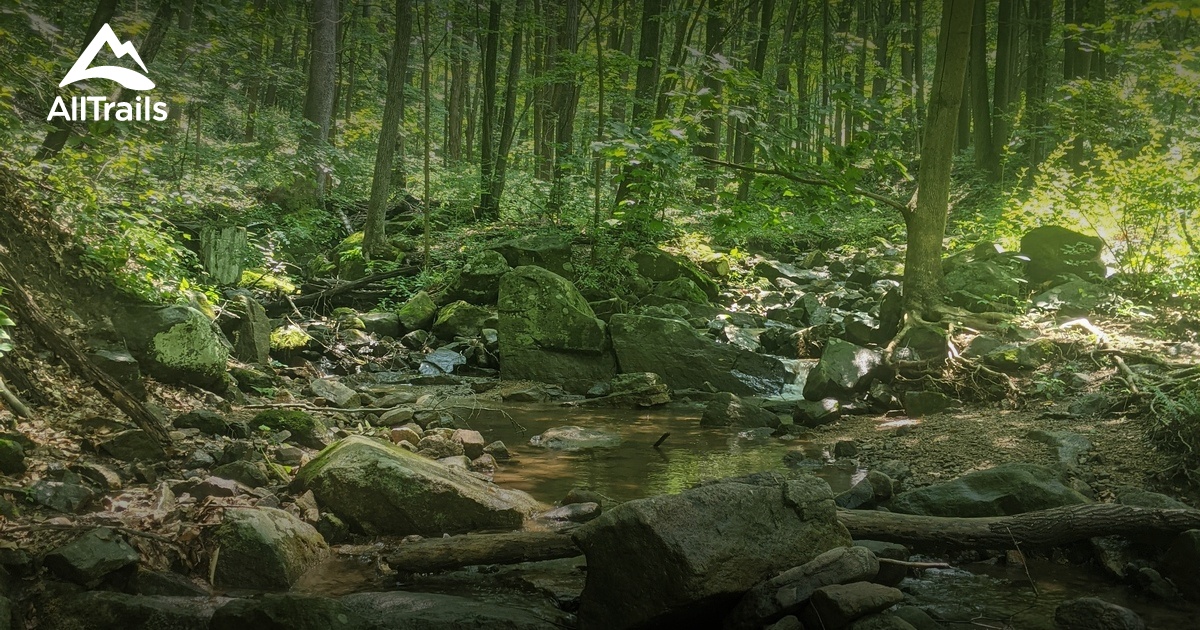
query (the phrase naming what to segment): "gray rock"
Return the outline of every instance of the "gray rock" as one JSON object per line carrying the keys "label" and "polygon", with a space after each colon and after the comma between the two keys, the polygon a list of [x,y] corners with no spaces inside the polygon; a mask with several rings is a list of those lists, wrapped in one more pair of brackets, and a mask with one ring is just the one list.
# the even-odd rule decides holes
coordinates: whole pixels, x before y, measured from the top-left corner
{"label": "gray rock", "polygon": [[937,326],[925,325],[917,325],[907,329],[897,344],[897,355],[905,360],[920,361],[928,361],[945,360],[948,356],[948,340],[946,330]]}
{"label": "gray rock", "polygon": [[109,528],[100,527],[89,531],[73,541],[54,550],[45,556],[44,565],[61,578],[86,586],[92,586],[106,575],[136,564],[139,560],[139,554],[115,531]]}
{"label": "gray rock", "polygon": [[589,400],[578,402],[580,406],[633,407],[650,407],[665,404],[671,401],[670,389],[657,374],[645,372],[636,372],[616,375],[608,382],[595,384],[588,392]]}
{"label": "gray rock", "polygon": [[1110,293],[1097,285],[1083,280],[1074,280],[1051,288],[1031,298],[1031,302],[1034,307],[1043,311],[1050,311],[1057,312],[1065,316],[1080,316],[1089,314],[1093,311],[1103,302],[1110,297]]}
{"label": "gray rock", "polygon": [[1117,489],[1117,503],[1130,506],[1161,509],[1192,509],[1189,505],[1166,495],[1145,490],[1138,488],[1127,487]]}
{"label": "gray rock", "polygon": [[756,584],[788,568],[808,562],[828,549],[849,544],[848,532],[837,521],[828,484],[814,477],[770,485],[751,485],[729,482],[714,483],[675,494],[630,501],[610,510],[575,532],[575,538],[587,558],[587,579],[578,614],[580,629],[621,629],[637,627],[684,627],[711,624],[729,603]]}
{"label": "gray rock", "polygon": [[172,491],[180,495],[186,493],[200,502],[209,497],[232,497],[240,494],[240,489],[236,481],[215,476],[210,476],[203,479],[185,481],[172,487]]}
{"label": "gray rock", "polygon": [[1017,260],[1009,258],[970,261],[956,266],[945,273],[944,280],[952,304],[976,312],[995,310],[992,303],[1010,304],[1015,302],[1017,297],[1024,294],[1019,268],[1015,268]]}
{"label": "gray rock", "polygon": [[588,502],[566,504],[543,513],[537,516],[537,520],[548,521],[564,521],[582,523],[593,520],[601,515],[602,511],[601,507],[598,503]]}
{"label": "gray rock", "polygon": [[1033,229],[1022,237],[1020,251],[1027,258],[1026,275],[1031,283],[1036,284],[1055,280],[1065,275],[1072,274],[1087,279],[1105,277],[1106,268],[1101,259],[1103,243],[1099,238],[1082,234],[1059,226],[1049,225]]}
{"label": "gray rock", "polygon": [[212,535],[220,549],[214,574],[214,583],[222,587],[253,589],[287,589],[306,571],[322,559],[329,548],[314,528],[286,511],[270,508],[227,508],[221,524]]}
{"label": "gray rock", "polygon": [[438,307],[431,297],[424,291],[420,291],[408,300],[397,312],[397,318],[403,332],[411,333],[415,331],[426,331],[432,326],[438,311]]}
{"label": "gray rock", "polygon": [[548,605],[521,607],[519,598],[507,597],[503,603],[450,595],[396,591],[349,594],[339,600],[350,613],[366,622],[353,628],[369,628],[381,630],[433,630],[443,628],[493,628],[507,630],[554,630],[571,626],[569,616]]}
{"label": "gray rock", "polygon": [[131,352],[157,379],[170,383],[187,383],[208,388],[222,389],[231,348],[229,343],[211,320],[202,313],[190,307],[177,305],[151,309],[145,308],[135,309],[124,317],[113,317],[118,333],[123,336]]}
{"label": "gray rock", "polygon": [[804,630],[804,627],[801,621],[795,616],[789,615],[770,625],[765,627],[764,630]]}
{"label": "gray rock", "polygon": [[737,396],[726,392],[719,393],[706,405],[700,421],[701,426],[714,427],[726,427],[747,428],[766,427],[772,429],[776,429],[781,426],[781,421],[776,414],[741,399]]}
{"label": "gray rock", "polygon": [[235,481],[251,488],[258,488],[269,484],[269,478],[261,465],[243,460],[238,460],[218,466],[211,471],[214,476]]}
{"label": "gray rock", "polygon": [[233,347],[233,356],[243,362],[267,366],[269,362],[271,323],[262,305],[247,295],[240,294],[235,296],[228,302],[227,308],[231,316],[223,328]]}
{"label": "gray rock", "polygon": [[904,619],[892,614],[884,613],[867,616],[854,622],[849,626],[849,630],[916,630],[913,626]]}
{"label": "gray rock", "polygon": [[113,435],[97,445],[100,450],[112,457],[124,461],[160,461],[166,459],[166,453],[156,440],[140,429],[131,429]]}
{"label": "gray rock", "polygon": [[941,392],[933,391],[908,391],[903,394],[903,403],[906,414],[913,418],[918,418],[944,411],[955,404],[954,400]]}
{"label": "gray rock", "polygon": [[335,379],[327,378],[319,378],[309,381],[309,388],[315,396],[325,399],[333,406],[342,408],[360,407],[361,395]]}
{"label": "gray rock", "polygon": [[477,431],[464,429],[454,430],[454,432],[451,437],[452,440],[461,444],[463,448],[463,454],[470,459],[473,460],[484,454],[484,450],[487,444],[482,435]]}
{"label": "gray rock", "polygon": [[916,630],[943,630],[943,626],[939,623],[923,610],[914,606],[899,606],[891,613],[895,616],[905,620]]}
{"label": "gray rock", "polygon": [[893,498],[888,507],[895,512],[932,516],[963,517],[1003,516],[1089,502],[1086,497],[1062,484],[1054,472],[1041,466],[1014,463],[974,472],[954,480],[904,492]]}
{"label": "gray rock", "polygon": [[487,445],[484,449],[485,453],[490,455],[497,460],[503,461],[511,459],[512,456],[506,445],[501,441],[496,441]]}
{"label": "gray rock", "polygon": [[511,267],[530,266],[537,266],[564,277],[570,277],[573,272],[571,260],[571,237],[565,234],[556,233],[552,234],[531,234],[501,243],[492,247],[502,255]]}
{"label": "gray rock", "polygon": [[651,372],[659,375],[671,389],[696,389],[704,391],[726,391],[740,396],[760,394],[776,395],[790,379],[787,370],[778,359],[755,353],[727,344],[720,344],[701,335],[686,323],[678,320],[635,315],[617,314],[610,319],[610,331],[621,372]]}
{"label": "gray rock", "polygon": [[845,584],[838,584],[821,587],[813,592],[810,607],[806,609],[803,617],[806,622],[815,621],[814,627],[823,627],[833,629],[847,627],[853,622],[866,616],[881,612],[904,600],[903,592],[895,588],[864,581]]}
{"label": "gray rock", "polygon": [[206,435],[213,435],[220,436],[227,435],[229,431],[229,424],[222,415],[206,409],[195,409],[176,417],[173,423],[176,428],[194,428]]}
{"label": "gray rock", "polygon": [[669,253],[659,249],[640,251],[634,254],[633,261],[638,266],[638,273],[648,279],[657,282],[668,282],[682,277],[691,281],[705,293],[709,300],[715,300],[719,293],[717,284],[687,258]]}
{"label": "gray rock", "polygon": [[418,454],[434,459],[440,460],[449,457],[462,456],[464,453],[464,448],[462,444],[454,441],[448,437],[431,432],[420,439],[416,445]]}
{"label": "gray rock", "polygon": [[793,410],[793,423],[800,426],[813,428],[838,421],[841,415],[841,404],[836,398],[825,398],[820,400],[811,401],[807,400],[798,401]]}
{"label": "gray rock", "polygon": [[95,498],[95,493],[90,489],[79,484],[51,481],[44,479],[40,479],[30,484],[30,496],[34,502],[57,511],[67,513],[77,513]]}
{"label": "gray rock", "polygon": [[707,304],[709,300],[705,292],[690,279],[685,277],[679,277],[672,280],[660,283],[654,288],[654,294],[663,297],[691,303]]}
{"label": "gray rock", "polygon": [[[853,544],[857,547],[863,547],[871,551],[875,557],[901,561],[907,561],[910,556],[910,550],[902,544],[870,540],[855,540]],[[906,567],[890,563],[880,563],[878,573],[872,578],[865,578],[870,581],[888,586],[897,586],[907,575],[908,571]]]}
{"label": "gray rock", "polygon": [[1028,438],[1055,448],[1060,463],[1070,466],[1078,465],[1081,456],[1092,450],[1093,446],[1091,441],[1079,434],[1065,431],[1056,431],[1034,430],[1027,434]]}
{"label": "gray rock", "polygon": [[453,339],[457,337],[472,338],[478,336],[483,329],[496,327],[496,315],[487,308],[470,304],[462,301],[455,301],[441,308],[433,324],[432,332],[442,339]]}
{"label": "gray rock", "polygon": [[540,505],[524,492],[501,489],[466,471],[444,466],[398,447],[360,436],[351,436],[330,447],[300,469],[295,482],[297,487],[311,489],[320,504],[335,513],[355,530],[372,535],[391,534],[397,535],[458,533],[487,529],[515,529],[520,527],[525,518],[540,510]]}
{"label": "gray rock", "polygon": [[433,376],[444,374],[453,374],[458,367],[468,364],[464,355],[447,347],[441,347],[425,355],[419,367],[419,372],[424,375]]}
{"label": "gray rock", "polygon": [[110,630],[114,628],[138,628],[150,630],[210,630],[209,623],[215,609],[227,600],[223,598],[175,597],[135,595],[105,591],[90,591],[55,599],[51,605],[42,607],[39,611],[39,625],[57,630]]}
{"label": "gray rock", "polygon": [[132,354],[125,350],[108,350],[102,349],[89,354],[88,359],[101,370],[111,376],[138,398],[144,398],[146,393],[139,364]]}
{"label": "gray rock", "polygon": [[364,330],[369,333],[382,337],[400,338],[402,330],[398,314],[390,312],[370,312],[361,314],[360,318],[364,326]]}
{"label": "gray rock", "polygon": [[475,255],[453,278],[445,295],[445,301],[455,301],[459,300],[478,305],[496,304],[500,280],[511,268],[503,255],[493,250],[485,250]]}
{"label": "gray rock", "polygon": [[530,439],[530,445],[551,450],[568,451],[578,451],[601,448],[611,448],[621,444],[620,436],[608,431],[600,429],[575,426],[564,426],[549,429],[541,434]]}
{"label": "gray rock", "polygon": [[170,571],[151,571],[140,567],[130,584],[135,595],[149,596],[208,597],[211,592],[184,576]]}
{"label": "gray rock", "polygon": [[1094,597],[1085,597],[1063,602],[1056,607],[1054,617],[1056,626],[1062,630],[1144,630],[1145,624],[1137,614],[1128,609]]}
{"label": "gray rock", "polygon": [[838,547],[825,552],[805,564],[791,568],[770,579],[756,585],[745,594],[726,618],[726,630],[753,629],[784,616],[799,613],[816,590],[829,585],[870,580],[877,575],[880,565],[874,554],[864,546]]}
{"label": "gray rock", "polygon": [[882,355],[879,351],[865,348],[837,339],[829,339],[818,363],[810,372],[804,387],[804,397],[808,400],[819,400],[830,397],[843,396],[865,391],[876,373],[882,365]]}
{"label": "gray rock", "polygon": [[338,600],[306,594],[292,593],[273,593],[250,599],[235,599],[218,608],[212,616],[209,630],[243,630],[250,627],[259,630],[356,630],[369,627],[365,621]]}

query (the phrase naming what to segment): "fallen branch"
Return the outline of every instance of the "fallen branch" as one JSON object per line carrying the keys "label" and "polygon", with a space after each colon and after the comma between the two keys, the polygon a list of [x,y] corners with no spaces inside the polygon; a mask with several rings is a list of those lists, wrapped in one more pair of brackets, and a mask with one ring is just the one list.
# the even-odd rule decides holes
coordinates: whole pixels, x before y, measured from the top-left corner
{"label": "fallen branch", "polygon": [[1128,366],[1120,354],[1111,352],[1114,348],[1108,335],[1102,330],[1085,318],[1080,318],[1063,323],[1059,328],[1064,329],[1075,327],[1081,327],[1096,337],[1099,351],[1109,352],[1108,355],[1118,370],[1130,391],[1135,396],[1142,394],[1138,385],[1138,377]]}
{"label": "fallen branch", "polygon": [[0,397],[8,408],[18,417],[27,419],[31,417],[32,413],[23,401],[13,392],[9,389],[2,378],[0,378]]}
{"label": "fallen branch", "polygon": [[164,447],[169,447],[171,443],[168,433],[159,417],[133,396],[109,374],[95,366],[71,340],[60,332],[61,326],[52,321],[44,314],[30,295],[4,265],[0,263],[0,282],[8,288],[9,301],[18,320],[30,328],[38,339],[57,355],[62,358],[75,374],[91,384],[117,407],[141,429]]}
{"label": "fallen branch", "polygon": [[733,163],[705,157],[701,157],[703,161],[713,165],[757,174],[778,176],[799,183],[810,185],[839,189],[880,202],[899,211],[906,218],[911,212],[907,204],[892,198],[856,187],[847,188],[835,182],[823,179],[803,176],[777,169],[767,169]]}
{"label": "fallen branch", "polygon": [[150,532],[142,531],[122,526],[96,523],[38,523],[29,525],[0,528],[0,534],[9,534],[22,531],[51,530],[67,531],[74,530],[90,530],[100,527],[108,528],[127,535],[149,539],[169,545],[173,547],[180,548],[179,542],[168,537]]}
{"label": "fallen branch", "polygon": [[418,267],[412,266],[407,266],[389,271],[373,274],[357,280],[343,283],[327,289],[293,298],[275,301],[267,306],[266,311],[276,313],[302,306],[310,306],[329,299],[340,294],[345,293],[370,284],[395,277],[416,275],[422,270]]}
{"label": "fallen branch", "polygon": [[582,555],[582,551],[576,546],[570,535],[560,533],[519,531],[495,534],[473,534],[442,538],[434,538],[400,545],[385,559],[393,570],[404,573],[429,573],[476,565],[507,564],[568,558]]}
{"label": "fallen branch", "polygon": [[877,559],[880,564],[887,564],[917,569],[945,569],[952,568],[952,565],[942,562],[920,562],[904,561],[896,559],[878,557]]}
{"label": "fallen branch", "polygon": [[311,403],[265,403],[261,404],[250,404],[242,406],[245,409],[299,409],[313,412],[336,413],[382,413],[403,407],[403,405],[392,407],[343,408],[318,406]]}
{"label": "fallen branch", "polygon": [[1152,509],[1113,504],[1086,504],[1051,509],[1004,517],[963,518],[921,516],[879,511],[838,510],[838,518],[855,539],[879,540],[923,547],[1006,549],[1016,544],[1037,547],[1051,547],[1107,535],[1144,536],[1170,536],[1200,527],[1200,510],[1182,509]]}

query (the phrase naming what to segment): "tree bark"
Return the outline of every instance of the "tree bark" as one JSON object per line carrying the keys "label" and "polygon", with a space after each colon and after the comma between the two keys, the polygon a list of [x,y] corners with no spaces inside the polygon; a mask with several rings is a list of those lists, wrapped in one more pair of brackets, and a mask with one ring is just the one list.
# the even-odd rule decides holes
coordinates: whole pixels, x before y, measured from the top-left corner
{"label": "tree bark", "polygon": [[[714,160],[719,159],[721,130],[721,116],[717,111],[720,105],[724,83],[715,71],[704,72],[703,85],[705,92],[700,101],[703,111],[702,120],[703,129],[700,140],[692,151],[699,157]],[[706,63],[715,64],[715,56],[721,54],[724,37],[724,21],[722,13],[724,6],[724,0],[710,0],[705,28],[705,55]],[[718,175],[714,169],[710,169],[697,180],[697,189],[705,192],[701,200],[709,202],[715,201]]]}
{"label": "tree bark", "polygon": [[487,30],[485,37],[483,71],[482,100],[480,146],[481,176],[479,220],[493,220],[499,217],[499,201],[494,197],[496,168],[495,153],[495,135],[494,130],[498,73],[498,57],[501,4],[498,0],[490,0],[489,5]]}
{"label": "tree bark", "polygon": [[512,564],[574,557],[582,555],[582,551],[576,546],[569,534],[544,532],[520,532],[463,535],[446,538],[435,538],[399,545],[385,560],[394,571],[405,573],[428,573],[455,569],[467,566],[495,564]]}
{"label": "tree bark", "polygon": [[1026,102],[1029,138],[1027,149],[1031,172],[1035,171],[1044,158],[1046,153],[1044,135],[1046,123],[1045,100],[1048,76],[1046,71],[1047,55],[1053,10],[1053,2],[1049,0],[1043,2],[1034,2],[1029,5],[1029,16],[1030,28],[1028,50],[1028,72]]}
{"label": "tree bark", "polygon": [[523,26],[525,18],[525,0],[516,0],[514,11],[514,26],[505,83],[504,107],[501,122],[497,149],[495,153],[495,168],[492,195],[494,202],[498,207],[502,199],[505,186],[508,163],[508,156],[513,143],[515,132],[517,92],[520,80],[520,68],[523,52]]}
{"label": "tree bark", "polygon": [[1011,118],[1010,105],[1014,92],[1013,87],[1016,83],[1017,52],[1019,43],[1019,8],[1017,0],[1000,0],[997,27],[996,61],[994,71],[993,109],[992,124],[992,142],[997,155],[1007,146],[1011,133]]}
{"label": "tree bark", "polygon": [[378,142],[362,246],[363,256],[369,260],[384,254],[388,244],[386,236],[386,217],[398,136],[402,133],[402,95],[410,45],[412,16],[411,0],[395,0],[396,24],[392,50],[388,66],[387,89],[382,117],[381,130]]}
{"label": "tree bark", "polygon": [[328,177],[328,166],[315,153],[327,145],[332,117],[336,84],[337,62],[338,0],[313,0],[311,21],[312,27],[312,45],[310,50],[308,79],[304,109],[304,117],[309,123],[301,138],[304,151],[313,162],[317,196],[323,198]]}
{"label": "tree bark", "polygon": [[572,156],[574,124],[580,91],[577,74],[571,70],[573,57],[578,51],[578,33],[580,21],[580,0],[564,0],[564,11],[557,35],[555,68],[556,78],[552,91],[552,108],[555,114],[552,128],[553,138],[553,182],[547,206],[548,213],[555,218],[559,215],[565,201],[565,177],[568,159]]}
{"label": "tree bark", "polygon": [[[774,9],[774,0],[762,0],[753,54],[751,60],[751,70],[757,80],[761,80],[764,75],[766,58],[769,41],[770,30]],[[743,165],[752,165],[754,160],[755,146],[746,116],[739,120],[737,127],[734,162]],[[749,174],[745,174],[739,181],[737,197],[739,201],[746,201],[749,197],[750,186],[753,179]],[[750,100],[746,105],[756,108],[758,104]]]}
{"label": "tree bark", "polygon": [[998,160],[993,142],[991,108],[989,94],[989,81],[987,57],[988,52],[986,23],[987,13],[985,0],[975,0],[974,15],[971,32],[970,53],[970,88],[973,138],[975,149],[975,160],[977,167],[984,171],[991,182],[998,179]]}
{"label": "tree bark", "polygon": [[919,516],[888,512],[861,510],[838,510],[838,518],[855,539],[871,539],[923,547],[956,548],[1010,548],[1016,545],[1031,547],[1053,547],[1100,536],[1116,535],[1146,537],[1167,537],[1200,527],[1200,510],[1180,509],[1153,509],[1114,504],[1086,504],[1056,508],[1004,517],[962,518]]}
{"label": "tree bark", "polygon": [[948,207],[952,160],[955,151],[954,132],[964,82],[971,29],[974,0],[943,0],[943,15],[924,142],[922,147],[916,204],[912,212],[906,215],[908,242],[903,287],[906,309],[912,313],[940,306],[943,297],[941,260]]}
{"label": "tree bark", "polygon": [[[642,6],[641,27],[638,51],[638,64],[632,112],[634,126],[648,127],[655,109],[660,70],[661,15],[667,7],[668,0],[645,0]],[[630,180],[638,176],[639,167],[625,167],[616,195],[617,203],[630,199]]]}

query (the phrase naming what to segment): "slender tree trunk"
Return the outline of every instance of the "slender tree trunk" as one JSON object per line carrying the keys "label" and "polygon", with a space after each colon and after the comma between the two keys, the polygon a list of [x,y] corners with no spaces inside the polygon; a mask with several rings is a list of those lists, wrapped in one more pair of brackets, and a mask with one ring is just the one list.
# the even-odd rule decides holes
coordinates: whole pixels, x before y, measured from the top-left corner
{"label": "slender tree trunk", "polygon": [[902,29],[901,44],[901,73],[905,88],[905,99],[902,115],[904,120],[906,140],[904,144],[919,151],[919,144],[915,142],[917,125],[915,119],[915,102],[916,98],[915,89],[916,84],[914,68],[914,39],[920,35],[913,25],[912,0],[900,0],[900,24]]}
{"label": "slender tree trunk", "polygon": [[495,137],[494,128],[498,74],[498,56],[501,7],[500,0],[489,0],[488,23],[485,38],[483,72],[481,124],[480,150],[481,170],[481,192],[479,218],[483,220],[496,220],[499,216],[499,201],[494,197],[496,164],[495,157]]}
{"label": "slender tree trunk", "polygon": [[1011,133],[1011,118],[1010,105],[1016,81],[1017,56],[1019,40],[1019,8],[1017,0],[1000,0],[997,27],[997,40],[994,88],[993,95],[992,139],[994,148],[998,155],[1004,150],[1008,143]]}
{"label": "slender tree trunk", "polygon": [[923,139],[923,130],[922,125],[926,118],[925,95],[924,50],[924,0],[913,0],[914,4],[913,18],[914,22],[913,51],[913,73],[915,77],[915,100],[916,132],[914,136],[917,151],[920,152]]}
{"label": "slender tree trunk", "polygon": [[1049,0],[1043,2],[1032,2],[1029,6],[1029,16],[1030,30],[1028,50],[1028,71],[1026,103],[1029,139],[1027,145],[1029,163],[1033,172],[1045,157],[1045,131],[1046,123],[1045,102],[1048,74],[1046,70],[1047,56],[1051,27],[1051,18],[1053,11],[1053,3]]}
{"label": "slender tree trunk", "polygon": [[255,137],[255,129],[259,100],[259,94],[263,72],[264,39],[267,35],[265,31],[265,21],[263,14],[265,7],[265,0],[256,0],[253,6],[253,17],[256,33],[254,50],[252,54],[252,75],[248,78],[246,96],[246,119],[243,132],[243,138],[245,142],[253,142]]}
{"label": "slender tree trunk", "polygon": [[[456,164],[462,160],[462,143],[464,112],[466,104],[467,82],[471,70],[465,44],[461,33],[456,33],[450,37],[450,58],[449,62],[450,82],[447,116],[447,128],[446,155],[450,164]],[[453,27],[457,30],[459,23],[455,22]]]}
{"label": "slender tree trunk", "polygon": [[817,152],[817,165],[823,165],[826,140],[829,136],[830,94],[830,73],[831,19],[829,2],[821,2],[822,39],[821,58],[821,94],[820,98],[821,122],[819,132],[819,141],[816,146]]}
{"label": "slender tree trunk", "polygon": [[546,210],[552,217],[559,217],[566,196],[565,181],[569,161],[572,155],[574,124],[579,96],[578,78],[575,72],[567,69],[571,67],[573,56],[578,52],[578,35],[580,19],[580,0],[565,0],[563,19],[557,34],[556,51],[557,59],[555,63],[557,79],[553,88],[552,106],[556,116],[553,129],[554,155],[553,182]]}
{"label": "slender tree trunk", "polygon": [[861,125],[861,109],[867,101],[866,88],[866,70],[868,55],[868,28],[871,5],[876,0],[857,0],[856,5],[857,10],[856,31],[857,57],[855,67],[855,79],[854,83],[856,102],[850,106],[845,118],[847,127],[846,142],[852,142]]}
{"label": "slender tree trunk", "polygon": [[[667,0],[646,0],[642,4],[641,30],[638,54],[638,65],[632,111],[634,125],[641,127],[648,127],[656,105],[657,90],[659,82],[659,57],[661,37],[661,28],[660,17],[666,8]],[[619,185],[616,198],[618,203],[628,200],[630,196],[630,180],[642,176],[640,167],[627,167]]]}
{"label": "slender tree trunk", "polygon": [[313,0],[312,27],[312,47],[310,51],[308,81],[303,117],[308,121],[308,126],[302,134],[303,153],[313,163],[317,198],[324,198],[329,178],[329,168],[324,159],[319,153],[327,145],[332,119],[337,71],[336,65],[337,51],[338,0]]}
{"label": "slender tree trunk", "polygon": [[[761,0],[760,20],[756,35],[754,51],[751,61],[751,71],[760,82],[764,74],[770,31],[774,8],[774,0]],[[748,116],[739,121],[735,156],[734,163],[745,165],[752,165],[754,158],[754,142],[749,131]],[[738,192],[738,201],[746,201],[749,197],[750,186],[753,180],[752,174],[747,172],[740,178]],[[749,105],[756,105],[752,100]]]}
{"label": "slender tree trunk", "polygon": [[987,174],[989,181],[998,180],[998,160],[993,142],[991,127],[991,109],[989,95],[989,80],[987,58],[987,39],[986,23],[987,13],[985,0],[975,0],[970,49],[970,91],[976,165]]}
{"label": "slender tree trunk", "polygon": [[881,126],[888,81],[887,77],[890,64],[889,39],[888,28],[891,24],[893,16],[892,0],[877,0],[875,19],[874,45],[875,49],[875,66],[872,84],[872,100],[875,106],[871,124],[872,131],[877,132]]}
{"label": "slender tree trunk", "polygon": [[956,148],[958,152],[963,152],[971,146],[971,107],[970,82],[964,80],[960,102],[961,104],[958,111],[956,138]]}
{"label": "slender tree trunk", "polygon": [[412,19],[411,0],[395,0],[396,25],[391,54],[388,65],[387,88],[375,161],[362,248],[364,257],[371,259],[384,255],[389,250],[386,234],[386,216],[391,189],[393,166],[398,136],[402,133],[403,114],[401,100],[405,82],[404,77],[408,59]]}
{"label": "slender tree trunk", "polygon": [[947,218],[952,159],[955,151],[954,130],[964,83],[970,41],[974,0],[943,0],[942,18],[925,139],[923,143],[915,207],[905,216],[908,238],[903,286],[906,310],[917,313],[935,308],[942,303],[942,250]]}
{"label": "slender tree trunk", "polygon": [[520,69],[523,51],[523,24],[525,17],[526,0],[516,0],[514,16],[515,24],[511,42],[506,78],[504,105],[497,151],[495,155],[496,164],[492,196],[498,208],[503,195],[508,164],[508,157],[515,135],[516,97],[520,79]]}
{"label": "slender tree trunk", "polygon": [[[703,85],[705,92],[700,103],[704,111],[702,124],[703,129],[700,141],[694,148],[694,154],[702,158],[719,159],[721,131],[721,116],[719,111],[724,83],[714,69],[704,73]],[[705,63],[716,65],[715,56],[721,54],[725,27],[723,16],[724,0],[710,0],[705,27]],[[718,173],[712,168],[708,168],[704,176],[697,181],[698,191],[706,191],[701,200],[715,201]]]}
{"label": "slender tree trunk", "polygon": [[431,10],[432,3],[427,0],[423,5],[422,51],[423,69],[422,75],[423,113],[422,121],[423,151],[423,190],[422,207],[423,229],[423,268],[428,269],[430,264],[431,232],[430,208],[431,202],[431,161],[432,157],[431,120],[431,71],[431,63],[433,54]]}

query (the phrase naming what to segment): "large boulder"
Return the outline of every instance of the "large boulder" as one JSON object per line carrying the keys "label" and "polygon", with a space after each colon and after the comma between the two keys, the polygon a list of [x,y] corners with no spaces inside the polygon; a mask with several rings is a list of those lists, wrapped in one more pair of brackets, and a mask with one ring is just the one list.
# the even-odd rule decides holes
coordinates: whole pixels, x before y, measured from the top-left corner
{"label": "large boulder", "polygon": [[849,534],[838,521],[829,486],[819,478],[809,477],[770,485],[719,482],[678,493],[630,501],[608,511],[576,532],[575,539],[586,556],[588,569],[578,615],[581,629],[667,628],[710,627],[751,587],[789,568],[806,563],[831,548],[849,545]]}
{"label": "large boulder", "polygon": [[908,491],[897,495],[888,506],[892,511],[909,514],[946,517],[977,517],[1004,516],[1090,502],[1082,494],[1064,485],[1053,471],[1037,465],[1014,463],[974,472],[954,480]]}
{"label": "large boulder", "polygon": [[483,329],[495,327],[495,315],[490,309],[461,301],[457,301],[447,305],[440,310],[431,330],[441,339],[453,339],[457,337],[472,338],[478,336]]}
{"label": "large boulder", "polygon": [[1027,258],[1026,275],[1031,283],[1040,284],[1073,274],[1087,280],[1105,278],[1106,268],[1101,258],[1103,242],[1100,238],[1079,233],[1060,226],[1049,225],[1036,228],[1022,236],[1020,251]]}
{"label": "large boulder", "polygon": [[543,268],[561,276],[568,277],[573,274],[571,259],[571,237],[565,234],[531,234],[498,244],[491,248],[501,254],[511,267],[528,266],[535,266]]}
{"label": "large boulder", "polygon": [[501,280],[498,299],[500,367],[502,378],[554,382],[571,392],[584,393],[596,383],[609,380],[616,371],[615,360],[610,352],[605,323],[596,317],[589,304],[570,281],[541,267],[521,266],[506,274]]}
{"label": "large boulder", "polygon": [[357,593],[343,597],[339,601],[351,613],[367,622],[366,627],[382,630],[432,630],[440,628],[493,628],[507,630],[553,630],[572,626],[569,616],[547,604],[523,606],[519,598],[507,597],[504,602],[484,601],[479,599],[443,594],[386,591],[382,592]]}
{"label": "large boulder", "polygon": [[214,538],[220,549],[214,573],[214,584],[224,587],[250,589],[287,589],[306,571],[322,559],[328,550],[325,541],[313,527],[286,511],[267,507],[227,508],[222,523],[214,532]]}
{"label": "large boulder", "polygon": [[116,571],[135,565],[139,560],[139,553],[125,541],[117,532],[109,528],[101,527],[89,531],[73,541],[54,550],[45,556],[43,564],[61,578],[86,586],[92,586],[105,576]]}
{"label": "large boulder", "polygon": [[222,329],[232,343],[234,357],[243,362],[261,365],[266,365],[269,361],[272,326],[263,306],[247,295],[237,295],[228,302],[227,310],[230,315],[223,320]]}
{"label": "large boulder", "polygon": [[869,387],[872,379],[883,365],[882,353],[877,350],[866,348],[838,339],[829,339],[818,363],[810,372],[805,383],[803,394],[806,399],[815,401],[830,397],[845,396],[864,391]]}
{"label": "large boulder", "polygon": [[1016,260],[1011,258],[1002,260],[991,259],[966,262],[955,266],[945,274],[944,281],[952,304],[977,312],[994,310],[993,303],[1012,304],[1023,293],[1019,270],[1013,270]]}
{"label": "large boulder", "polygon": [[211,320],[201,312],[188,306],[175,305],[158,308],[142,308],[134,310],[124,317],[115,318],[116,329],[123,336],[129,349],[157,380],[174,383],[186,383],[208,388],[222,388],[226,374],[226,365],[230,355],[230,344]]}
{"label": "large boulder", "polygon": [[397,313],[402,333],[428,329],[432,326],[438,311],[437,305],[425,291],[420,291],[401,306]]}
{"label": "large boulder", "polygon": [[299,593],[269,593],[259,597],[230,600],[214,612],[208,630],[242,630],[249,627],[258,630],[353,630],[370,627],[364,620],[347,608],[341,600],[331,598]]}
{"label": "large boulder", "polygon": [[488,305],[496,303],[501,278],[512,269],[502,254],[493,250],[485,250],[473,257],[454,277],[443,298],[448,302],[460,300],[477,305]]}
{"label": "large boulder", "polygon": [[688,259],[659,249],[640,251],[634,254],[633,261],[637,266],[639,274],[650,280],[657,282],[666,282],[682,278],[690,280],[707,295],[708,300],[714,300],[718,297],[719,287],[715,282]]}
{"label": "large boulder", "polygon": [[790,378],[785,366],[778,359],[726,344],[720,344],[703,336],[684,321],[638,315],[616,314],[610,319],[610,334],[621,372],[652,372],[658,374],[673,390],[694,389],[724,391],[739,395],[776,395]]}
{"label": "large boulder", "polygon": [[[90,591],[47,600],[38,609],[39,627],[61,630],[110,630],[114,628],[189,630],[211,630],[209,623],[215,609],[224,602],[225,598],[132,595],[107,591]],[[2,619],[0,625],[9,620]]]}
{"label": "large boulder", "polygon": [[297,472],[296,485],[311,490],[320,503],[355,529],[371,535],[390,534],[402,535],[415,534],[437,535],[487,529],[517,529],[525,518],[541,508],[537,501],[523,492],[502,489],[464,470],[446,466],[401,448],[361,436],[350,436],[327,448]]}

